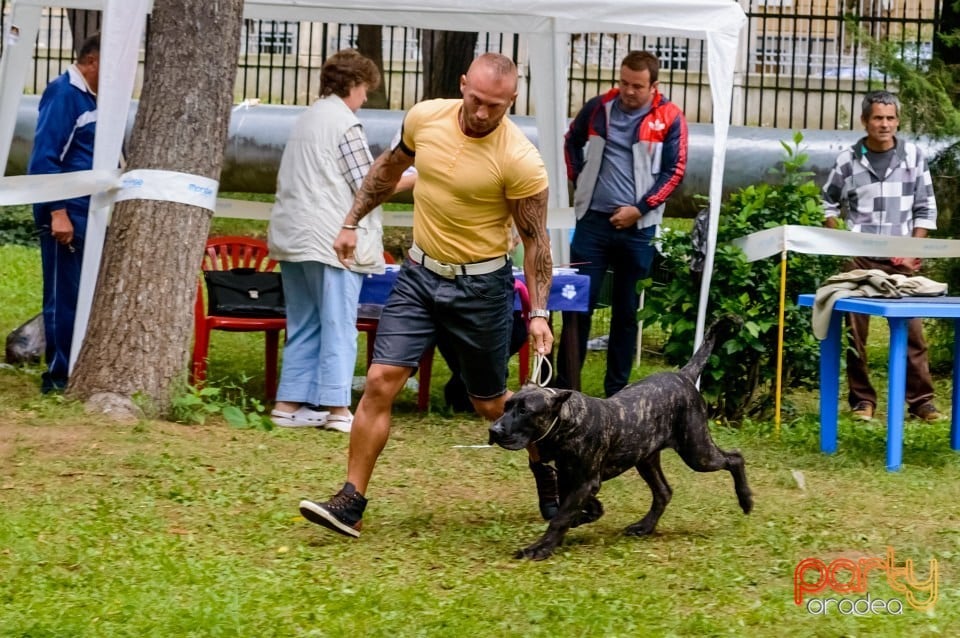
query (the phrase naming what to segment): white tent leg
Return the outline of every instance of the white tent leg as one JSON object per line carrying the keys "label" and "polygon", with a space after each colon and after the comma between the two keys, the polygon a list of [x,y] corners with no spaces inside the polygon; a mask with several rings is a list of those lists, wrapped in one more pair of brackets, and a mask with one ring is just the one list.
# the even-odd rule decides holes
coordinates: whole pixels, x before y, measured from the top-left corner
{"label": "white tent leg", "polygon": [[[643,325],[643,321],[638,321],[638,329],[636,345],[636,350],[635,365],[637,366],[641,365],[642,353]],[[645,290],[641,291],[639,305],[639,309],[643,310],[645,301]]]}
{"label": "white tent leg", "polygon": [[[37,36],[41,19],[42,7],[14,3],[6,31],[0,35],[5,41],[3,56],[0,60],[0,176],[4,176],[15,127],[19,103],[23,91],[27,70]],[[16,38],[10,31],[13,27],[18,30]]]}
{"label": "white tent leg", "polygon": [[[112,62],[101,67],[98,101],[98,123],[94,151],[94,169],[115,169],[119,163],[138,61],[138,53],[151,0],[106,0],[102,31],[101,57]],[[69,367],[71,372],[79,354],[86,331],[97,281],[111,207],[106,193],[94,193],[91,197]]]}

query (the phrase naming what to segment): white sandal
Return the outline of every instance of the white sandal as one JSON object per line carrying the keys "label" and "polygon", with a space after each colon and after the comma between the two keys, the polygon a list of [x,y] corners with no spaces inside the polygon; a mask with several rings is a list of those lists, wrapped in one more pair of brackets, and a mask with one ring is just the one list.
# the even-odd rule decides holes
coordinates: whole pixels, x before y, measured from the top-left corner
{"label": "white sandal", "polygon": [[323,427],[330,415],[328,411],[322,411],[314,410],[306,406],[302,406],[292,412],[288,412],[275,409],[271,411],[271,419],[274,424],[279,427],[293,428],[308,427]]}
{"label": "white sandal", "polygon": [[354,418],[352,414],[347,415],[329,414],[326,418],[324,425],[325,428],[347,433],[351,431],[353,419]]}

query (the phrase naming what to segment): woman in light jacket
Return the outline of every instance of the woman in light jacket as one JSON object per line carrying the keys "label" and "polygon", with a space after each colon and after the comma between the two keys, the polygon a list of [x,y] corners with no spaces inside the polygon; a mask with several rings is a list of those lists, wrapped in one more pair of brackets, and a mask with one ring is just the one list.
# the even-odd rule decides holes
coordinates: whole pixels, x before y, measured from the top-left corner
{"label": "woman in light jacket", "polygon": [[348,270],[342,266],[332,247],[352,200],[373,161],[363,127],[355,114],[367,100],[367,91],[378,87],[381,76],[374,62],[351,49],[333,54],[322,66],[320,78],[320,98],[297,119],[281,158],[276,197],[268,229],[270,256],[280,262],[286,303],[287,326],[282,368],[275,406],[271,414],[273,422],[280,427],[323,427],[349,433],[353,419],[350,409],[353,373],[357,354],[357,307],[364,273],[383,272],[382,224],[379,214],[368,215],[358,229],[358,245],[355,264]]}

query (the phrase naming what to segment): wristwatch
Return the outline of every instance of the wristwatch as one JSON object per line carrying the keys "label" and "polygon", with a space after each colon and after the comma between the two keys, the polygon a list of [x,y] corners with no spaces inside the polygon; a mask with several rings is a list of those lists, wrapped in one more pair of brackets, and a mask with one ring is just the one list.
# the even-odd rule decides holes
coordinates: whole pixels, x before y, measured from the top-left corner
{"label": "wristwatch", "polygon": [[530,319],[537,318],[543,318],[549,320],[550,316],[550,311],[543,309],[532,309],[529,313]]}

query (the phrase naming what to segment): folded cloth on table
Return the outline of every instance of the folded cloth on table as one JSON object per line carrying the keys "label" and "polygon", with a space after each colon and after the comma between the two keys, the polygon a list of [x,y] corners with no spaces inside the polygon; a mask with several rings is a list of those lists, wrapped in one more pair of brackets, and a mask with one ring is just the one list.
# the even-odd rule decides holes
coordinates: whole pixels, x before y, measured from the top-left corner
{"label": "folded cloth on table", "polygon": [[890,274],[878,269],[857,269],[831,276],[815,293],[812,317],[812,324],[815,337],[820,340],[825,339],[829,329],[830,317],[833,307],[838,299],[849,297],[873,297],[900,298],[906,296],[937,296],[946,294],[948,285],[920,276],[909,276],[901,274]]}

